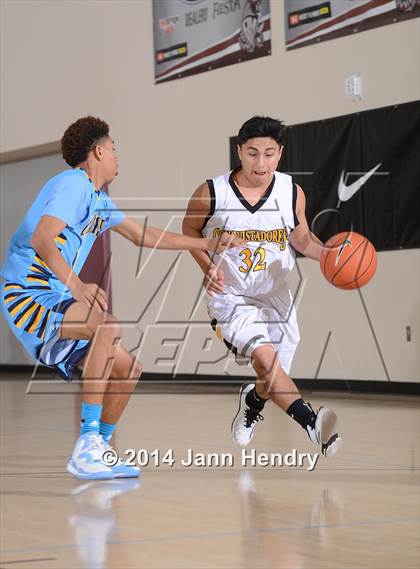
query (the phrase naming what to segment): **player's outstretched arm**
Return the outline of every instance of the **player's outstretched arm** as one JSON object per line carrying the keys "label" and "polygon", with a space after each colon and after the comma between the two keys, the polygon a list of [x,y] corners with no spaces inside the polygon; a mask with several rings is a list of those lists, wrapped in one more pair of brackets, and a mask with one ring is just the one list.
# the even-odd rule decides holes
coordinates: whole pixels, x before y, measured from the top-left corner
{"label": "player's outstretched arm", "polygon": [[41,218],[32,236],[31,245],[41,259],[45,262],[49,269],[70,291],[74,299],[95,307],[101,310],[107,310],[107,297],[105,292],[94,283],[83,283],[69,266],[60,252],[56,245],[55,238],[66,228],[66,223],[60,219],[56,217],[44,214]]}
{"label": "player's outstretched arm", "polygon": [[296,185],[297,189],[296,214],[299,222],[299,225],[290,233],[290,243],[295,249],[305,256],[315,260],[320,260],[323,247],[322,242],[310,231],[305,214],[306,200],[303,190],[300,186]]}
{"label": "player's outstretched arm", "polygon": [[228,235],[221,235],[220,238],[205,238],[191,237],[171,232],[166,231],[153,227],[144,227],[139,224],[133,219],[129,218],[125,218],[120,224],[111,229],[120,234],[132,242],[137,246],[142,247],[170,250],[187,250],[210,251],[215,251],[219,253],[227,248],[239,246],[238,240]]}

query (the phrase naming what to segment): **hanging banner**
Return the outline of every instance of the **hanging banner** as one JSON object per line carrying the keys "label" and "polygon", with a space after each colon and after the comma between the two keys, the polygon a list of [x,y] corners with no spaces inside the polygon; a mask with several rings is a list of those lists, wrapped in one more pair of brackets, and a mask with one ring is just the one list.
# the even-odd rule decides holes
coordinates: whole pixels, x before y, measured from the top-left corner
{"label": "hanging banner", "polygon": [[420,16],[420,0],[331,0],[322,2],[314,0],[284,0],[286,49],[292,49],[358,32]]}
{"label": "hanging banner", "polygon": [[[313,232],[324,242],[333,235],[342,231],[354,230],[366,236],[379,251],[420,247],[420,101],[383,108],[330,119],[291,126],[287,127],[284,154],[279,166],[280,171],[290,174],[295,182],[301,186],[306,196],[306,217]],[[231,167],[235,168],[239,163],[236,151],[236,137],[231,137]]]}
{"label": "hanging banner", "polygon": [[155,83],[167,81],[271,54],[271,29],[269,0],[153,0],[153,23],[155,66]]}

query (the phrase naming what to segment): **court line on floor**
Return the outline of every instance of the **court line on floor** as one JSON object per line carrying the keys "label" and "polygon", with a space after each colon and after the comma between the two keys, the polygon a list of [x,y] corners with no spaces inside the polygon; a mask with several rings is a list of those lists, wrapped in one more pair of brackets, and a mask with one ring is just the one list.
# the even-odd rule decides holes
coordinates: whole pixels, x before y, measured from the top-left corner
{"label": "court line on floor", "polygon": [[[183,534],[164,537],[155,537],[140,539],[113,540],[107,541],[107,545],[127,545],[139,543],[167,542],[177,540],[189,540],[210,539],[239,537],[245,535],[272,533],[278,533],[295,532],[311,530],[353,527],[380,525],[387,525],[397,523],[405,523],[420,522],[420,517],[415,517],[411,518],[379,519],[333,524],[320,524],[279,528],[266,528],[268,529],[256,528],[245,530],[200,534]],[[65,545],[47,546],[28,548],[4,549],[1,553],[8,554],[35,551],[41,551],[63,549],[81,549],[80,545],[74,544],[63,544]]]}
{"label": "court line on floor", "polygon": [[[247,469],[231,467],[201,467],[192,468],[188,467],[172,468],[152,467],[142,469],[143,474],[148,473],[191,472],[210,473],[221,472],[236,473]],[[375,468],[371,467],[367,468],[320,468],[313,472],[338,472],[349,471],[368,472],[375,471],[394,472],[415,472],[420,471],[420,467],[394,468]],[[0,477],[9,477],[42,476],[65,476],[69,478],[68,474],[64,470],[57,472],[22,472],[0,473]],[[306,468],[284,467],[260,467],[259,472],[263,472],[294,473],[302,472],[307,473]]]}
{"label": "court line on floor", "polygon": [[[7,565],[23,563],[28,563],[44,561],[48,561],[57,560],[57,558],[39,558],[37,559],[25,559],[21,560],[5,561],[0,561],[0,563],[3,567],[3,565]],[[0,569],[4,569],[1,566]]]}
{"label": "court line on floor", "polygon": [[75,428],[67,428],[63,429],[63,428],[50,427],[31,425],[23,425],[7,423],[2,423],[0,426],[1,430],[8,429],[13,431],[17,429],[26,430],[24,431],[29,431],[29,434],[32,434],[33,431],[48,431],[64,433],[70,433],[75,434]]}

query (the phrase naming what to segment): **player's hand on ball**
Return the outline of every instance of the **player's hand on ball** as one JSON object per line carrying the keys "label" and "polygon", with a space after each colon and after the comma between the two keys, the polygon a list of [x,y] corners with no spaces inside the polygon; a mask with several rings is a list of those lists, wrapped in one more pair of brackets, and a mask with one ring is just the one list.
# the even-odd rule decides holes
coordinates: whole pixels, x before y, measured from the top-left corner
{"label": "player's hand on ball", "polygon": [[218,237],[208,239],[208,250],[213,251],[217,253],[220,253],[229,248],[242,247],[245,245],[245,241],[239,239],[233,235],[227,233],[223,233]]}
{"label": "player's hand on ball", "polygon": [[224,276],[222,270],[217,268],[213,263],[209,268],[207,272],[204,277],[203,284],[208,293],[211,295],[215,293],[223,293]]}

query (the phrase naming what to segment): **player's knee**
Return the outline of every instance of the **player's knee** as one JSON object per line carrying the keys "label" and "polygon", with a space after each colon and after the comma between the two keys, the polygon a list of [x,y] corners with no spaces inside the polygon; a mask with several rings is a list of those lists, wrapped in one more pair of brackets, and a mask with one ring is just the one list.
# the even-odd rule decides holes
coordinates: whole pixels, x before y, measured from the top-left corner
{"label": "player's knee", "polygon": [[111,314],[105,313],[97,313],[91,320],[90,327],[94,335],[98,334],[102,341],[107,341],[113,342],[122,336],[122,326],[120,322]]}
{"label": "player's knee", "polygon": [[273,371],[273,367],[275,362],[275,353],[258,353],[258,349],[253,355],[252,361],[254,369],[258,377],[262,380],[268,379]]}
{"label": "player's knee", "polygon": [[105,335],[112,341],[122,338],[122,326],[119,320],[117,320],[114,316],[107,314],[106,316],[104,325],[102,327]]}

